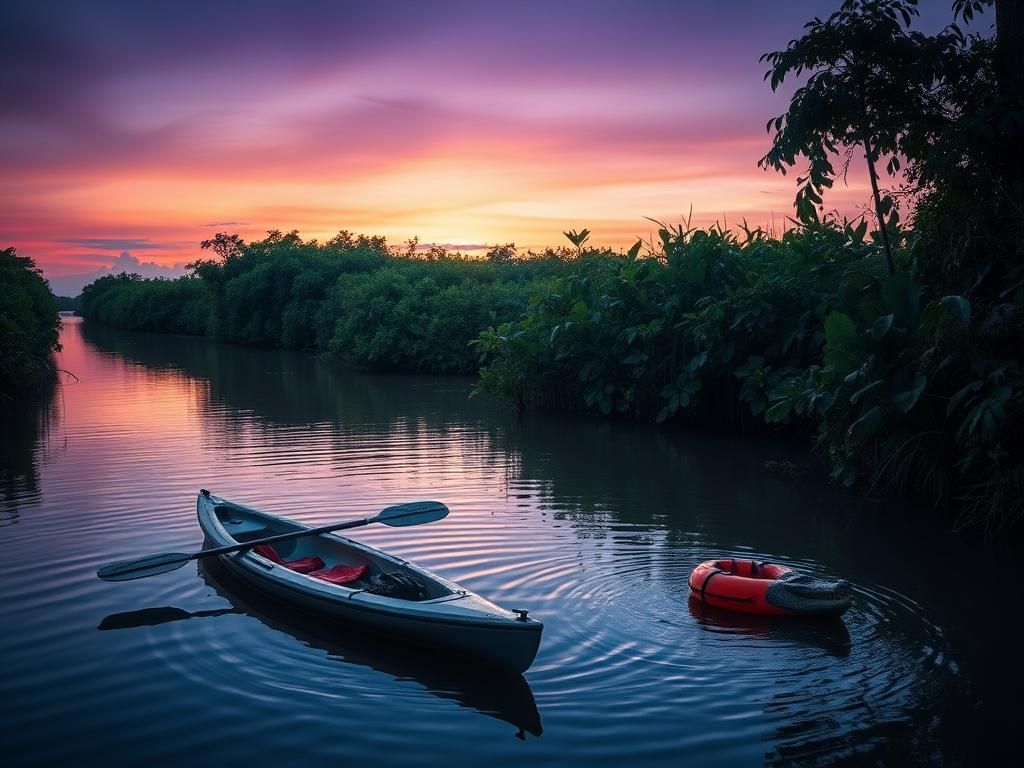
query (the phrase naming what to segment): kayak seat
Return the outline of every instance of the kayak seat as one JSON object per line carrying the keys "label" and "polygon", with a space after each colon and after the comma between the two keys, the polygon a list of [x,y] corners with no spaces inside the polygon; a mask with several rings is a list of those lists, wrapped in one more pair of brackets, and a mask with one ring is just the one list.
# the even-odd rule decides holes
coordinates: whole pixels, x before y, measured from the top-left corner
{"label": "kayak seat", "polygon": [[367,569],[366,565],[342,565],[335,566],[330,569],[308,574],[314,577],[334,584],[341,585],[348,584],[356,581],[363,576]]}
{"label": "kayak seat", "polygon": [[277,564],[302,574],[306,574],[323,568],[325,564],[323,560],[318,556],[311,556],[289,561],[285,561],[271,545],[267,544],[264,544],[253,547],[253,551]]}

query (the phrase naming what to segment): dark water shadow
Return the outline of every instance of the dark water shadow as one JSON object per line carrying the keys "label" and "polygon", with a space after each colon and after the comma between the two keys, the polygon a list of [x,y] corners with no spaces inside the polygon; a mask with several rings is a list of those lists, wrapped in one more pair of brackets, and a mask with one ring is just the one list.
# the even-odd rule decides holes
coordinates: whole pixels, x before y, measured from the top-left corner
{"label": "dark water shadow", "polygon": [[289,635],[306,646],[325,651],[331,660],[367,667],[397,679],[416,681],[431,694],[513,725],[520,740],[527,734],[539,737],[543,731],[539,713],[531,688],[523,675],[447,657],[435,648],[422,648],[399,642],[341,621],[318,616],[314,618],[259,592],[229,572],[217,560],[205,559],[198,564],[199,575],[232,607],[191,612],[177,607],[153,607],[107,615],[96,628],[102,631],[137,628],[187,620],[241,614],[254,618],[270,628]]}
{"label": "dark water shadow", "polygon": [[851,637],[845,622],[839,617],[783,617],[761,616],[729,611],[707,605],[692,596],[688,601],[689,612],[699,628],[725,635],[735,635],[754,640],[783,645],[818,649],[835,658],[840,659],[849,657],[851,650]]}
{"label": "dark water shadow", "polygon": [[289,635],[309,647],[325,651],[331,660],[367,667],[397,679],[416,681],[433,695],[456,702],[461,706],[509,723],[517,729],[517,737],[521,739],[527,734],[539,737],[543,731],[540,716],[532,690],[523,675],[448,656],[437,649],[421,648],[380,635],[338,620],[303,613],[252,588],[214,559],[199,560],[198,569],[202,579],[232,606],[229,612],[247,614],[269,627]]}
{"label": "dark water shadow", "polygon": [[131,611],[112,614],[104,618],[96,628],[101,631],[136,628],[147,626],[152,626],[195,618],[205,618],[233,614],[240,614],[244,612],[235,608],[215,609],[191,612],[175,607],[168,606],[147,608]]}
{"label": "dark water shadow", "polygon": [[232,574],[215,559],[199,560],[198,570],[204,581],[232,605],[234,611],[249,615],[271,628],[286,633],[307,646],[325,651],[331,659],[367,667],[396,678],[414,680],[432,694],[506,722],[518,728],[518,738],[525,738],[526,733],[539,737],[543,731],[539,712],[531,688],[523,675],[448,657],[438,650],[411,646],[338,620],[309,616],[256,590]]}
{"label": "dark water shadow", "polygon": [[20,510],[39,504],[42,496],[39,464],[46,458],[51,435],[61,422],[57,395],[61,386],[55,373],[37,390],[13,402],[0,402],[0,495],[0,527],[16,523]]}

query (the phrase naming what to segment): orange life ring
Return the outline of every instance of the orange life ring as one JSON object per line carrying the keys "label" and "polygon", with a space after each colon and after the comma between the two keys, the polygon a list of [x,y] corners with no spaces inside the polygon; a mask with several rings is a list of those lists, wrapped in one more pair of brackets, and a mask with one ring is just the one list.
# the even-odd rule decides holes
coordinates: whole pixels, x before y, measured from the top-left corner
{"label": "orange life ring", "polygon": [[852,600],[850,585],[847,581],[823,579],[797,572],[790,568],[772,563],[730,558],[703,562],[694,569],[688,582],[692,598],[710,606],[732,611],[763,615],[839,615],[850,607]]}

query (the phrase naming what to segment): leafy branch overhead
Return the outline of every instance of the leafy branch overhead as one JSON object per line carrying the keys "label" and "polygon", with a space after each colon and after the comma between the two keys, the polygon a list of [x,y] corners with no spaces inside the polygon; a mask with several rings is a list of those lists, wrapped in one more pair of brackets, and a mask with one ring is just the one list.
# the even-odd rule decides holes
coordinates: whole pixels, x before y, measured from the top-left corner
{"label": "leafy branch overhead", "polygon": [[[804,222],[817,221],[823,194],[847,168],[855,151],[863,151],[871,181],[879,227],[884,240],[897,215],[890,198],[882,199],[877,185],[877,164],[887,156],[886,171],[892,176],[901,170],[900,157],[916,159],[930,143],[931,136],[948,122],[950,109],[944,72],[965,50],[965,36],[953,25],[932,37],[909,29],[918,12],[916,0],[846,0],[839,11],[825,19],[815,18],[806,25],[803,36],[790,42],[785,49],[766,54],[760,59],[770,65],[764,77],[775,91],[791,76],[807,78],[794,92],[787,112],[768,121],[766,128],[774,133],[772,146],[758,164],[784,173],[804,157],[807,169],[799,176],[795,203],[798,217]],[[891,248],[885,241],[890,272],[894,271]],[[837,170],[835,163],[844,155],[844,165]]]}

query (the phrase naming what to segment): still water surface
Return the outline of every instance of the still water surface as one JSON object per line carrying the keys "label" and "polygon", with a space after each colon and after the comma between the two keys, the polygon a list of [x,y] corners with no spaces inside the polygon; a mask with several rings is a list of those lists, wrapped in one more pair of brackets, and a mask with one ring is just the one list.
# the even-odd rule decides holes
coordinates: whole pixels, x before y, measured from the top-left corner
{"label": "still water surface", "polygon": [[[2,753],[17,765],[99,762],[108,765],[257,764],[572,765],[966,764],[1009,743],[1019,704],[1020,670],[998,580],[1015,578],[1018,567],[1008,544],[967,544],[941,532],[923,533],[897,508],[862,503],[812,478],[782,479],[765,471],[765,460],[801,459],[788,444],[676,432],[573,416],[534,414],[522,420],[502,404],[467,397],[472,382],[459,378],[373,375],[338,371],[308,355],[214,345],[205,340],[126,333],[65,320],[60,365],[82,380],[64,383],[47,403],[5,422],[0,465],[0,584],[4,629],[0,636]],[[407,557],[508,607],[526,607],[546,624],[539,657],[525,676],[498,673],[437,653],[296,614],[243,586],[213,563],[123,585],[99,582],[93,572],[104,562],[160,551],[192,551],[202,546],[193,511],[198,488],[312,524],[365,516],[393,503],[430,497],[446,501],[453,513],[441,523],[413,528],[367,527],[352,536]],[[686,577],[697,562],[719,555],[754,556],[853,581],[857,601],[842,620],[815,623],[760,620],[707,611],[687,600]]]}

